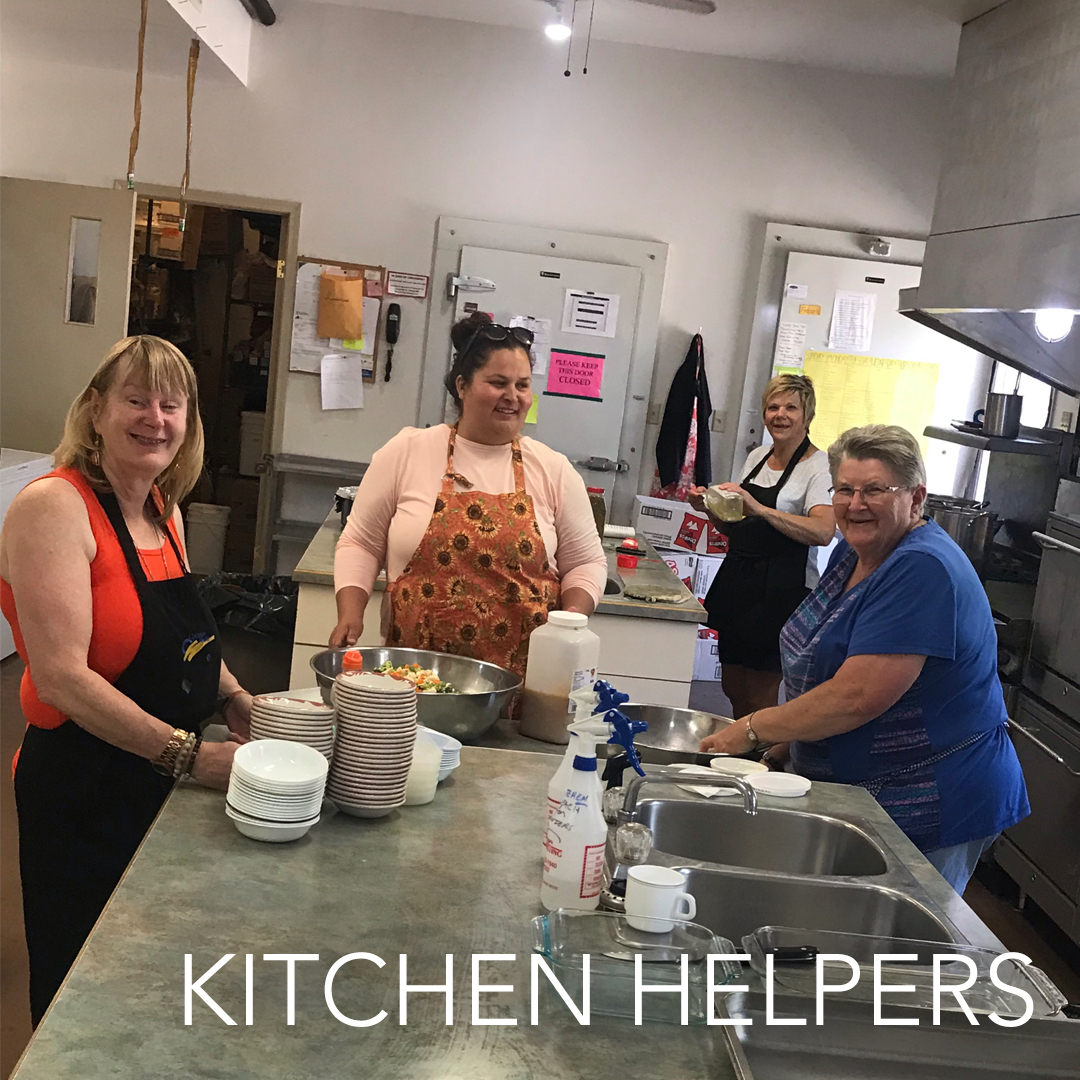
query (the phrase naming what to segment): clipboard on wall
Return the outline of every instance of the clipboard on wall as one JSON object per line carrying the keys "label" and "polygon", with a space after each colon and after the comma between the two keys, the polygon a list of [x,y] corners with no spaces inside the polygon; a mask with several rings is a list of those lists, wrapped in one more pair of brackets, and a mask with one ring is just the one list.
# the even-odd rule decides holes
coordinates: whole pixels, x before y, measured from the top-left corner
{"label": "clipboard on wall", "polygon": [[[318,374],[322,357],[329,353],[359,351],[363,362],[363,379],[368,384],[376,381],[378,350],[381,338],[381,308],[386,268],[373,265],[301,256],[297,260],[297,278],[290,348],[290,371]],[[317,334],[321,274],[330,272],[362,278],[364,282],[363,297],[364,306],[362,347],[357,351],[352,345],[345,347],[334,339],[320,338]],[[369,328],[373,338],[368,341]]]}

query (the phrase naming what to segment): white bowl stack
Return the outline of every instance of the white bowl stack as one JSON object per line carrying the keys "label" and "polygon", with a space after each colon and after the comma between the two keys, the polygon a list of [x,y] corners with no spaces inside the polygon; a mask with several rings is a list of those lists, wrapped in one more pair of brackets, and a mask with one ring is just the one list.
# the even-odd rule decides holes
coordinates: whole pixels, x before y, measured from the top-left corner
{"label": "white bowl stack", "polygon": [[460,765],[460,754],[463,744],[452,736],[424,727],[423,732],[441,749],[441,765],[438,778],[440,782],[445,779],[455,769]]}
{"label": "white bowl stack", "polygon": [[289,691],[274,695],[262,695],[254,697],[251,712],[251,739],[256,740],[277,739],[305,744],[319,751],[328,759],[332,756],[334,737],[334,710],[323,703],[318,688],[312,690]]}
{"label": "white bowl stack", "polygon": [[405,792],[417,733],[415,688],[408,682],[372,673],[350,673],[337,676],[334,689],[337,730],[334,754],[327,784],[327,794],[342,811],[353,816],[372,818],[385,816],[405,803]]}
{"label": "white bowl stack", "polygon": [[319,820],[328,770],[327,758],[319,751],[296,742],[263,739],[244,744],[235,752],[226,800],[226,812],[240,832],[246,836],[263,841],[282,842],[300,838]]}

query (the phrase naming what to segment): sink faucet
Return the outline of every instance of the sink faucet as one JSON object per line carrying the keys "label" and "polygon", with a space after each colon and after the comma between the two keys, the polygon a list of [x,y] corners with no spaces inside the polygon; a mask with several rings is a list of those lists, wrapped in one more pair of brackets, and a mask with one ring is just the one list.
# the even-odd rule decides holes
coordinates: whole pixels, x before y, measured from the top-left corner
{"label": "sink faucet", "polygon": [[642,776],[634,776],[627,785],[624,803],[618,818],[620,824],[637,821],[637,806],[641,788],[646,784],[679,784],[687,786],[699,786],[722,787],[732,789],[742,794],[744,802],[744,809],[747,814],[756,815],[757,811],[756,790],[742,778],[718,773],[714,776],[710,776],[677,772],[664,772]]}

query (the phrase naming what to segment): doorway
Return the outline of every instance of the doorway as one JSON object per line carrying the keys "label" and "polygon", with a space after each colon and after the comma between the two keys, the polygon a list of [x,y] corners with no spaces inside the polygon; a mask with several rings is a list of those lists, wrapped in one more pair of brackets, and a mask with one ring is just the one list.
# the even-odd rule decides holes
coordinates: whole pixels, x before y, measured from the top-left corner
{"label": "doorway", "polygon": [[[195,572],[217,569],[219,549],[221,570],[249,575],[256,567],[257,530],[267,413],[273,382],[275,344],[281,320],[278,286],[283,227],[283,214],[204,204],[189,205],[184,232],[180,231],[180,204],[172,199],[140,194],[136,203],[128,327],[128,334],[152,334],[170,341],[189,359],[196,373],[206,442],[204,472],[197,486],[181,506],[190,532],[201,529],[207,535],[192,538],[193,557],[206,560]],[[218,523],[225,511],[203,510],[206,505],[229,508],[222,551]],[[192,502],[201,508],[191,514]]]}

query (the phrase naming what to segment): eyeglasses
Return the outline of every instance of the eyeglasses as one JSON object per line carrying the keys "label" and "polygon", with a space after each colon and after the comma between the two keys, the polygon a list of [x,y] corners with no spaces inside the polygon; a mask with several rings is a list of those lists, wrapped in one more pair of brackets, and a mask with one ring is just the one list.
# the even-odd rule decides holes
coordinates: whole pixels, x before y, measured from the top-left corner
{"label": "eyeglasses", "polygon": [[531,349],[534,339],[533,332],[524,327],[518,326],[508,327],[500,324],[490,323],[480,325],[459,355],[459,360],[463,358],[470,353],[476,343],[481,337],[494,343],[512,341],[528,350]]}
{"label": "eyeglasses", "polygon": [[864,502],[870,503],[882,500],[888,494],[909,489],[903,485],[885,486],[872,484],[859,488],[855,488],[845,485],[828,489],[834,503],[850,503],[856,494],[861,494]]}

